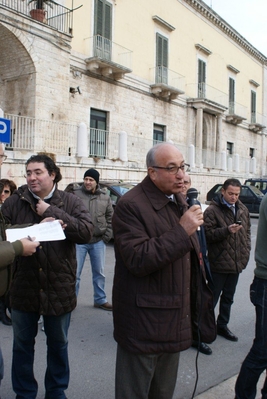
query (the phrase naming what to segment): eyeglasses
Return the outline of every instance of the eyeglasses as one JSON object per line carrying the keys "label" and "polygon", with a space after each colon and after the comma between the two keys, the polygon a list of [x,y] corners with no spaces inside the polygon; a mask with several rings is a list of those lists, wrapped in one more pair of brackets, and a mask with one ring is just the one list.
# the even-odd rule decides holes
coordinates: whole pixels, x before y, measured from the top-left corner
{"label": "eyeglasses", "polygon": [[11,192],[8,190],[3,190],[3,193],[8,194]]}
{"label": "eyeglasses", "polygon": [[183,165],[177,166],[166,167],[156,166],[152,166],[153,168],[165,170],[169,172],[169,173],[174,175],[178,173],[180,169],[184,172],[185,172],[189,171],[190,165],[185,163]]}
{"label": "eyeglasses", "polygon": [[0,157],[4,162],[7,158],[7,156],[5,155],[0,155]]}

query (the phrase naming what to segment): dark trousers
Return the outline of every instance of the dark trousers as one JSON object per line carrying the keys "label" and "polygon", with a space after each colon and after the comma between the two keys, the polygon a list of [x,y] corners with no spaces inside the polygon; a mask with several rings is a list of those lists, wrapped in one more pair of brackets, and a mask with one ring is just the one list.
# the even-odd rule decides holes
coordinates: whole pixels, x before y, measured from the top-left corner
{"label": "dark trousers", "polygon": [[175,353],[147,354],[137,354],[126,351],[119,344],[117,347],[116,371],[115,388],[115,399],[172,399],[176,383],[179,360],[179,352]]}
{"label": "dark trousers", "polygon": [[220,297],[219,309],[219,313],[217,319],[217,324],[220,328],[228,325],[230,318],[231,307],[233,303],[234,296],[239,277],[239,273],[212,273],[213,283],[214,308],[215,308]]}
{"label": "dark trousers", "polygon": [[[255,307],[256,314],[255,337],[252,346],[241,367],[241,369],[237,379],[235,389],[236,395],[236,399],[256,399],[257,383],[261,374],[267,369],[267,280],[262,279],[255,277],[250,289],[250,298]],[[267,399],[267,380],[266,378],[262,390],[262,399]]]}

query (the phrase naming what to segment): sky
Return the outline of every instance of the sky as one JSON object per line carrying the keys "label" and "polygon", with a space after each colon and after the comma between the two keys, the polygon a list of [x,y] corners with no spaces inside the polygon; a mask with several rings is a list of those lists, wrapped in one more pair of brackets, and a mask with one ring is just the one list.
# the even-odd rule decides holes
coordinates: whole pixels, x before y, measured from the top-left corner
{"label": "sky", "polygon": [[202,0],[236,30],[249,42],[267,57],[267,0]]}

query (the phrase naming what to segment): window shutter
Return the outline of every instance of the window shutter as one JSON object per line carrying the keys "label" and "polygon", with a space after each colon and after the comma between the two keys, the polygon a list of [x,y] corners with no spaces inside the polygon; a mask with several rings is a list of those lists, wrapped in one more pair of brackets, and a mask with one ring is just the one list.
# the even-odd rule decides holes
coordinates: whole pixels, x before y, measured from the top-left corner
{"label": "window shutter", "polygon": [[95,35],[99,35],[108,39],[111,39],[111,32],[112,20],[111,22],[112,14],[112,5],[104,0],[95,0]]}
{"label": "window shutter", "polygon": [[235,80],[233,78],[229,78],[229,101],[231,102],[235,102]]}

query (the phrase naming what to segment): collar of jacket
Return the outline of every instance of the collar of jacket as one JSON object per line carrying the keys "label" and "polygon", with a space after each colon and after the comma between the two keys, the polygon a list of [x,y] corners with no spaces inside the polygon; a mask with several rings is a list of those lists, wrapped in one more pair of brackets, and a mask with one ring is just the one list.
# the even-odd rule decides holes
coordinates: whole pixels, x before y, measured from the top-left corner
{"label": "collar of jacket", "polygon": [[[225,209],[229,209],[232,213],[232,211],[231,211],[229,206],[223,202],[223,197],[221,193],[220,195],[218,195],[214,198],[213,198],[212,202],[213,202],[217,205]],[[233,205],[235,205],[236,211],[237,213],[237,210],[241,207],[239,206],[240,204],[240,200],[236,200],[238,201]]]}
{"label": "collar of jacket", "polygon": [[[146,176],[144,180],[140,183],[144,191],[155,210],[159,210],[166,206],[166,205],[170,203],[170,200],[166,196],[152,181],[149,176]],[[177,202],[177,205],[181,208],[185,210],[189,207],[188,206],[183,195],[181,194],[174,194],[175,197]]]}
{"label": "collar of jacket", "polygon": [[87,190],[84,185],[83,183],[81,187],[82,192],[86,194],[87,195],[97,195],[95,196],[102,194],[100,193],[104,194],[104,193],[97,184],[96,189],[93,193],[91,190]]}
{"label": "collar of jacket", "polygon": [[[16,190],[21,199],[24,199],[31,203],[34,207],[38,200],[34,198],[30,191],[29,190],[27,185],[22,185],[24,186],[21,186]],[[60,192],[56,186],[53,195],[49,200],[50,205],[54,205],[53,204],[58,206],[64,203],[61,197]],[[14,192],[13,196],[15,194]]]}

